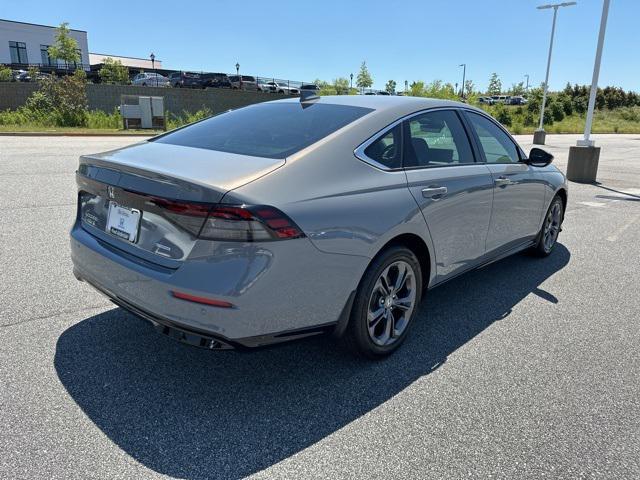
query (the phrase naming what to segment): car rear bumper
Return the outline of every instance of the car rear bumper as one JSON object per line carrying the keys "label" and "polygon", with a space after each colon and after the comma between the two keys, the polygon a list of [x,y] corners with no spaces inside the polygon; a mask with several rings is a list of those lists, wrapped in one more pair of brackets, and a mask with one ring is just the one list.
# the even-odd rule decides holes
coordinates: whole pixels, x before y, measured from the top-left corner
{"label": "car rear bumper", "polygon": [[[76,224],[71,231],[71,253],[76,277],[88,283],[111,299],[114,303],[153,323],[161,332],[191,344],[212,349],[261,346],[311,335],[334,327],[369,261],[366,257],[320,253],[308,239],[252,244],[200,242],[178,269],[167,269],[132,256],[95,237]],[[175,291],[195,296],[215,299],[233,304],[233,308],[222,308],[173,297]]]}

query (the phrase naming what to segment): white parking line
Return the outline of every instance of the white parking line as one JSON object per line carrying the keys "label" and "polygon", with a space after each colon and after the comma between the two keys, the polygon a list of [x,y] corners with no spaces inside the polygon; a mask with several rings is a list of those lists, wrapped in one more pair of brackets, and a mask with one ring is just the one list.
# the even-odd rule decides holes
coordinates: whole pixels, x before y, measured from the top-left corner
{"label": "white parking line", "polygon": [[606,203],[598,202],[577,202],[580,204],[592,207],[601,207],[606,206]]}
{"label": "white parking line", "polygon": [[608,241],[613,242],[617,241],[618,237],[625,231],[640,218],[640,214],[638,214],[633,217],[625,224],[620,228],[612,235],[606,238]]}

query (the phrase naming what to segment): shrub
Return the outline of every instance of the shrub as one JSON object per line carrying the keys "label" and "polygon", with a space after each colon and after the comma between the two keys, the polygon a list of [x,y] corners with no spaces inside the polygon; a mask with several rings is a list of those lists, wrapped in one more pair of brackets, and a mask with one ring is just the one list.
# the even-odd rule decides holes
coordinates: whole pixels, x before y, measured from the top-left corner
{"label": "shrub", "polygon": [[562,104],[556,101],[555,101],[550,104],[550,111],[554,121],[561,121],[563,120],[565,116],[564,109]]}
{"label": "shrub", "polygon": [[87,122],[87,107],[88,103],[85,89],[86,73],[82,70],[78,70],[72,75],[66,76],[59,80],[48,78],[42,81],[40,90],[44,96],[46,96],[53,106],[53,115],[57,126],[71,127],[80,126],[86,126]]}
{"label": "shrub", "polygon": [[495,111],[495,118],[502,124],[506,126],[511,126],[512,120],[511,114],[509,110],[501,104],[497,104]]}
{"label": "shrub", "polygon": [[87,113],[87,127],[93,129],[117,129],[122,127],[122,118],[119,111],[116,109],[111,114],[98,110],[91,111]]}
{"label": "shrub", "polygon": [[511,130],[513,134],[517,135],[522,134],[523,130],[523,126],[519,123],[515,123],[512,128]]}
{"label": "shrub", "polygon": [[10,68],[4,65],[0,65],[0,82],[7,82],[11,81],[12,77],[12,73]]}
{"label": "shrub", "polygon": [[26,109],[33,112],[47,112],[53,110],[53,105],[51,99],[41,91],[36,91],[31,94],[26,101],[24,107]]}
{"label": "shrub", "polygon": [[524,115],[523,120],[523,122],[525,126],[531,126],[535,125],[535,119],[533,113],[529,112],[528,112]]}

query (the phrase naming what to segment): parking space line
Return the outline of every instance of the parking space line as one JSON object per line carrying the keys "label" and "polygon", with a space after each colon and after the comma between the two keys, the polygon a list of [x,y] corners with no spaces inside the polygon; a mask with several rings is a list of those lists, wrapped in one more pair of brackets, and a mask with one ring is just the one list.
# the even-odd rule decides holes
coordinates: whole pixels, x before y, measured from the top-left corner
{"label": "parking space line", "polygon": [[617,241],[618,237],[640,218],[640,214],[637,214],[629,221],[620,228],[612,235],[606,238],[608,241],[613,242]]}

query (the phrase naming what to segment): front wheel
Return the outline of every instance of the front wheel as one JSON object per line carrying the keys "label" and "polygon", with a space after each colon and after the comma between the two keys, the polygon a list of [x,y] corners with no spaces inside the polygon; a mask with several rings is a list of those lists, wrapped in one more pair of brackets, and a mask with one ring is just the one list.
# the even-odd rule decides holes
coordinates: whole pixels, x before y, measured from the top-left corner
{"label": "front wheel", "polygon": [[396,246],[388,249],[375,259],[366,271],[357,291],[345,339],[349,347],[358,354],[371,358],[378,358],[388,355],[397,349],[405,339],[410,325],[416,314],[422,291],[422,274],[419,262],[414,253],[406,247]]}
{"label": "front wheel", "polygon": [[538,235],[538,239],[536,244],[533,248],[533,251],[536,255],[544,257],[549,255],[553,250],[556,244],[558,236],[560,232],[564,215],[563,210],[563,203],[560,197],[556,196],[552,201],[546,215],[541,229]]}

